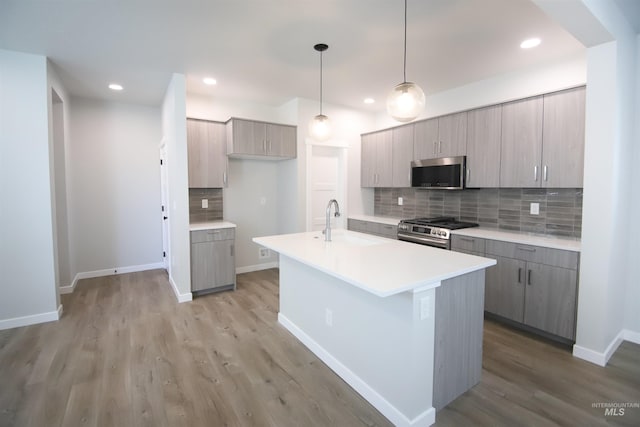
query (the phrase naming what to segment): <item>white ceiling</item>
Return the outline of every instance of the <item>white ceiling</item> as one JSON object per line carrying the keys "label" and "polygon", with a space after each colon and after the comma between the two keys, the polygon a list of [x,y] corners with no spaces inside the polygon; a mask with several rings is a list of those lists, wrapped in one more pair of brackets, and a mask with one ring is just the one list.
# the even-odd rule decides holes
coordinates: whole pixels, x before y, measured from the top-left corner
{"label": "white ceiling", "polygon": [[[46,55],[55,63],[66,87],[73,95],[159,105],[172,72],[187,74],[189,92],[209,93],[218,98],[278,105],[296,97],[319,99],[319,55],[312,47],[322,41],[331,47],[324,54],[324,101],[361,109],[384,110],[387,91],[402,80],[403,0],[210,0],[206,1],[94,0],[57,1],[1,0],[0,5],[0,48]],[[584,53],[584,47],[529,0],[409,0],[407,80],[416,82],[429,94],[500,74]],[[528,51],[518,48],[522,39],[536,35],[544,41],[538,48]],[[114,80],[126,87],[122,93],[112,93],[106,85]],[[218,81],[217,87],[206,87],[200,82],[203,76],[214,76]],[[364,106],[362,100],[369,95],[378,101],[372,106]]]}

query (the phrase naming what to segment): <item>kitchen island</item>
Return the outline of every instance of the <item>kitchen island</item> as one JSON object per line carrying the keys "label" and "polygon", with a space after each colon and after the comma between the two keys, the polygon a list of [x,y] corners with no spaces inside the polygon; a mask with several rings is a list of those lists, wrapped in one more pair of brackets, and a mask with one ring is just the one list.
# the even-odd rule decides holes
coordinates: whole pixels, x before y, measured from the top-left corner
{"label": "kitchen island", "polygon": [[435,412],[477,383],[481,375],[484,280],[484,269],[495,264],[495,260],[343,230],[333,230],[332,242],[325,242],[321,232],[312,232],[254,238],[253,242],[280,253],[280,303],[278,321],[393,423],[402,426],[427,426],[435,423]]}

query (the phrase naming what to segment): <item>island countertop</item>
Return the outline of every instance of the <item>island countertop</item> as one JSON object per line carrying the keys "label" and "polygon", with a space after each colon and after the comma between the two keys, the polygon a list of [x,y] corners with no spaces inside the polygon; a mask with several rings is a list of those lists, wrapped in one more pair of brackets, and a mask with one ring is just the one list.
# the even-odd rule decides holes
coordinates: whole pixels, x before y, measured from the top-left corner
{"label": "island countertop", "polygon": [[324,237],[320,231],[252,238],[254,242],[344,281],[380,297],[386,297],[403,292],[421,290],[431,287],[438,287],[441,281],[495,265],[496,261],[492,259],[459,253],[407,242],[399,241],[336,228],[332,233],[332,242],[325,242]]}

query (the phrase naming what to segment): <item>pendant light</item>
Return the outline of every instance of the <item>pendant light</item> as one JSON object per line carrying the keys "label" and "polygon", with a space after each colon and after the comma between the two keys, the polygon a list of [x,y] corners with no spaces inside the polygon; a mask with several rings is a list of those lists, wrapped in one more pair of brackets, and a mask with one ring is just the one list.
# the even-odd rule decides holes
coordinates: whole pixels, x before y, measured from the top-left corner
{"label": "pendant light", "polygon": [[421,112],[425,105],[425,97],[424,93],[420,87],[414,83],[406,81],[407,20],[407,0],[405,0],[404,21],[404,80],[393,89],[388,96],[387,101],[387,110],[390,116],[396,120],[402,122],[408,122],[415,119]]}
{"label": "pendant light", "polygon": [[310,123],[309,127],[310,133],[316,140],[323,141],[329,138],[331,131],[330,122],[328,117],[322,113],[322,53],[328,49],[328,45],[321,43],[315,45],[314,49],[320,53],[320,114],[316,115]]}

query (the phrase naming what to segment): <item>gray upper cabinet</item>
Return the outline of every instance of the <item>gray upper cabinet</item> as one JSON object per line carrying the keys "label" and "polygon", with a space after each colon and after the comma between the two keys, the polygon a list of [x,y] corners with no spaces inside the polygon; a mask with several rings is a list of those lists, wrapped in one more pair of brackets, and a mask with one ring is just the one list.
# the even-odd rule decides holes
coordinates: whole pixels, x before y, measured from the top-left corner
{"label": "gray upper cabinet", "polygon": [[232,157],[263,158],[271,158],[277,160],[295,158],[297,154],[297,134],[295,126],[283,125],[243,119],[232,118],[227,123],[227,149],[228,155]]}
{"label": "gray upper cabinet", "polygon": [[467,118],[467,168],[466,185],[470,187],[483,188],[492,188],[500,186],[500,173],[502,105],[498,105],[469,111]]}
{"label": "gray upper cabinet", "polygon": [[542,142],[543,96],[535,97],[503,104],[502,113],[500,187],[539,187],[542,178],[541,164]]}
{"label": "gray upper cabinet", "polygon": [[411,186],[411,164],[414,154],[414,127],[412,124],[399,127],[393,129],[392,134],[392,187],[406,188]]}
{"label": "gray upper cabinet", "polygon": [[459,156],[466,154],[467,134],[467,112],[448,115],[415,123],[414,146],[414,160],[418,160],[442,157]]}
{"label": "gray upper cabinet", "polygon": [[393,183],[392,166],[392,138],[392,130],[386,130],[362,135],[361,142],[361,187],[392,187]]}
{"label": "gray upper cabinet", "polygon": [[221,188],[227,186],[228,160],[226,154],[226,129],[224,123],[193,119],[187,119],[188,172],[189,188]]}
{"label": "gray upper cabinet", "polygon": [[414,125],[414,160],[420,160],[438,157],[437,153],[438,131],[438,119],[436,118],[413,123]]}
{"label": "gray upper cabinet", "polygon": [[585,86],[573,89],[544,95],[544,113],[542,163],[542,187],[583,188],[585,120]]}

